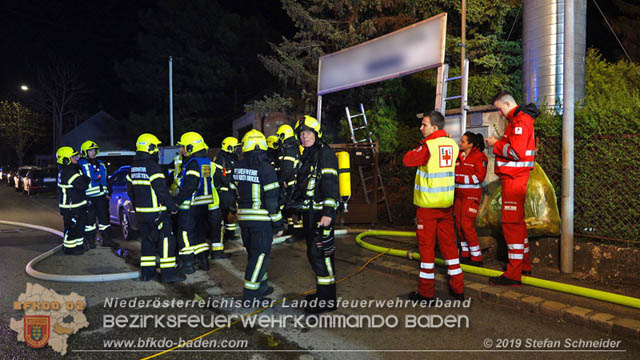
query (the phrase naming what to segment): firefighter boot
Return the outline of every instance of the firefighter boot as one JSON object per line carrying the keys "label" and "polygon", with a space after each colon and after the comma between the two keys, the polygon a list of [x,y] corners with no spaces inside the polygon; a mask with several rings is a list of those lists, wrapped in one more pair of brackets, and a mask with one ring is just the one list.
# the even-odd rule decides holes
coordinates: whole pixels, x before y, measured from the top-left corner
{"label": "firefighter boot", "polygon": [[305,308],[305,313],[310,314],[317,314],[325,312],[333,311],[337,309],[336,298],[336,284],[332,284],[328,285],[317,285],[317,290],[316,292],[318,300],[314,307],[310,305]]}
{"label": "firefighter boot", "polygon": [[222,250],[214,250],[216,251],[211,251],[211,258],[212,260],[225,259],[231,257],[231,254],[226,253]]}
{"label": "firefighter boot", "polygon": [[109,247],[114,248],[118,247],[118,244],[112,240],[112,232],[111,227],[108,227],[107,229],[102,232],[102,247]]}
{"label": "firefighter boot", "polygon": [[196,271],[194,265],[193,256],[184,256],[180,258],[181,262],[179,266],[179,271],[184,274],[192,274]]}
{"label": "firefighter boot", "polygon": [[164,269],[161,273],[161,279],[162,283],[168,283],[181,282],[185,280],[186,280],[186,275],[180,271],[174,268],[175,269]]}
{"label": "firefighter boot", "polygon": [[210,271],[210,265],[208,257],[208,252],[204,252],[199,254],[195,255],[195,261],[198,268],[206,272]]}

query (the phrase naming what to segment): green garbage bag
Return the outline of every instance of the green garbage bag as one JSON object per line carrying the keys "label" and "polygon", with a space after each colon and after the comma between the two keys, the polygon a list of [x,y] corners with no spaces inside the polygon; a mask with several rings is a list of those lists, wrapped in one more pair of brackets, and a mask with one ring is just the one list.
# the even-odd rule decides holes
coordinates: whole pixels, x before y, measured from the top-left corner
{"label": "green garbage bag", "polygon": [[[557,203],[556,195],[552,185],[540,165],[536,162],[533,171],[531,171],[527,189],[527,193],[525,203],[525,220],[527,227],[529,237],[553,236],[559,236],[561,232],[561,221]],[[490,229],[502,232],[501,219],[501,186],[498,186],[493,194],[489,194],[489,200],[484,202],[480,210],[480,215],[476,220],[476,227],[481,228]]]}

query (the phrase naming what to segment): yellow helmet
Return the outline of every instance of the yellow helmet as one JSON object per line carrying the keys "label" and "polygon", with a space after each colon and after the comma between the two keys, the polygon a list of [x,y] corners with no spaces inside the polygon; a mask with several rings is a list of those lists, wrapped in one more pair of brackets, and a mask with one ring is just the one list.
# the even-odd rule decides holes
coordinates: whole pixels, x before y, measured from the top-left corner
{"label": "yellow helmet", "polygon": [[159,146],[161,142],[155,135],[148,133],[144,133],[137,138],[136,145],[136,150],[139,151],[146,152],[150,154],[156,154],[159,150]]}
{"label": "yellow helmet", "polygon": [[181,136],[180,141],[177,142],[177,145],[183,146],[188,157],[192,154],[202,150],[207,150],[208,148],[202,136],[195,132],[187,132]]}
{"label": "yellow helmet", "polygon": [[63,146],[58,149],[56,153],[57,163],[63,165],[67,165],[71,163],[71,159],[73,156],[77,156],[78,154],[74,149],[68,146]]}
{"label": "yellow helmet", "polygon": [[278,148],[279,146],[278,142],[279,140],[278,136],[273,135],[267,137],[266,140],[268,148],[274,149],[274,150]]}
{"label": "yellow helmet", "polygon": [[227,152],[232,153],[235,151],[235,147],[238,146],[238,139],[234,137],[227,137],[223,139],[221,146],[221,150]]}
{"label": "yellow helmet", "polygon": [[245,134],[242,140],[242,151],[246,152],[254,150],[262,150],[266,151],[268,147],[266,139],[264,135],[258,130],[252,129]]}
{"label": "yellow helmet", "polygon": [[276,133],[276,134],[279,138],[281,142],[291,137],[295,136],[294,130],[293,129],[290,125],[286,124],[284,124],[279,127]]}
{"label": "yellow helmet", "polygon": [[98,146],[94,141],[88,140],[84,142],[83,142],[81,146],[81,153],[83,157],[88,157],[87,152],[88,150],[95,149],[96,151],[96,155],[97,155],[99,151],[99,147]]}
{"label": "yellow helmet", "polygon": [[304,117],[298,120],[295,127],[295,134],[299,137],[300,132],[305,130],[309,130],[314,132],[317,138],[321,138],[322,136],[321,128],[320,124],[316,118],[304,114]]}

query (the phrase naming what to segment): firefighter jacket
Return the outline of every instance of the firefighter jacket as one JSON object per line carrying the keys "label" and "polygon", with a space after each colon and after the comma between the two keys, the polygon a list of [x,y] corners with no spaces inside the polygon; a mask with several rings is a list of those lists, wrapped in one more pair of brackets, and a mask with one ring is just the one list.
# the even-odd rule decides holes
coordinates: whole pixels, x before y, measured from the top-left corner
{"label": "firefighter jacket", "polygon": [[296,174],[300,164],[300,155],[297,142],[292,136],[283,142],[279,149],[278,159],[280,170],[278,174],[278,180],[281,185],[286,183],[288,187],[295,186]]}
{"label": "firefighter jacket", "polygon": [[509,122],[502,137],[495,144],[493,150],[495,157],[495,173],[501,178],[513,178],[527,174],[534,168],[535,156],[534,122],[539,113],[537,107],[533,104],[516,106],[507,116]]}
{"label": "firefighter jacket", "polygon": [[155,220],[157,213],[168,210],[172,212],[177,210],[177,206],[170,195],[167,188],[165,176],[157,161],[157,157],[144,152],[138,151],[134,158],[130,173],[127,177],[127,192],[135,208],[135,211],[143,215],[152,213]]}
{"label": "firefighter jacket", "polygon": [[413,167],[418,166],[415,177],[414,194],[414,205],[423,208],[448,208],[452,206],[454,201],[455,179],[455,160],[458,156],[459,148],[455,141],[448,137],[444,130],[439,130],[426,137],[420,146],[406,153],[403,159],[404,166]]}
{"label": "firefighter jacket", "polygon": [[181,154],[179,153],[174,157],[173,164],[174,166],[172,174],[173,181],[172,181],[169,192],[173,196],[177,195],[179,185],[179,181],[182,170],[182,162],[183,158]]}
{"label": "firefighter jacket", "polygon": [[308,148],[305,148],[301,158],[301,164],[297,174],[296,187],[296,193],[294,201],[298,200],[302,200],[301,210],[306,211],[310,210],[322,212],[322,216],[326,216],[330,217],[335,221],[337,209],[340,201],[338,182],[338,165],[337,158],[334,151],[325,143],[318,139],[314,145]]}
{"label": "firefighter jacket", "polygon": [[107,175],[107,170],[103,161],[96,159],[82,158],[78,160],[78,164],[81,168],[84,174],[91,179],[86,192],[87,197],[91,197],[102,196],[108,194]]}
{"label": "firefighter jacket", "polygon": [[279,186],[274,168],[270,164],[265,150],[253,150],[245,153],[245,158],[237,163],[233,173],[233,179],[238,190],[237,211],[238,222],[250,225],[256,222],[271,222],[275,231],[279,231],[282,227],[282,216],[278,204]]}
{"label": "firefighter jacket", "polygon": [[487,170],[487,156],[481,151],[476,148],[472,148],[467,156],[465,156],[464,152],[460,152],[455,169],[455,197],[475,197],[480,199],[482,192],[481,184],[485,178]]}
{"label": "firefighter jacket", "polygon": [[218,195],[213,182],[213,173],[215,169],[211,160],[208,158],[206,150],[202,150],[185,159],[179,180],[179,191],[175,201],[179,204],[179,208],[185,210],[197,205],[210,205],[218,202]]}
{"label": "firefighter jacket", "polygon": [[66,165],[60,166],[58,174],[57,184],[58,188],[59,206],[60,210],[77,208],[87,204],[86,193],[85,193],[89,186],[90,178],[84,175],[79,165],[75,164],[70,164]]}
{"label": "firefighter jacket", "polygon": [[224,209],[235,209],[236,205],[236,186],[233,180],[233,170],[238,160],[235,154],[229,153],[221,150],[214,161],[214,165],[216,169],[214,173],[214,184],[220,195],[220,206]]}

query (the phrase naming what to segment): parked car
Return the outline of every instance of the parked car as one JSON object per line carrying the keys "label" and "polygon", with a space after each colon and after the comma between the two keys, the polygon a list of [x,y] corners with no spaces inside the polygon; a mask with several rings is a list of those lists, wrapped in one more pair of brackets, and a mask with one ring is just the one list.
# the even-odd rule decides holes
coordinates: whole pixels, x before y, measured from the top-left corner
{"label": "parked car", "polygon": [[105,163],[107,169],[107,173],[110,177],[113,174],[123,166],[132,164],[135,151],[124,150],[120,151],[100,151],[96,157],[101,160]]}
{"label": "parked car", "polygon": [[130,172],[131,165],[126,165],[117,169],[109,179],[109,183],[111,190],[111,198],[109,202],[110,223],[121,226],[123,240],[134,240],[137,236],[138,227],[136,220],[135,211],[126,191],[127,182],[126,177]]}
{"label": "parked car", "polygon": [[23,166],[19,168],[13,178],[15,191],[22,191],[24,190],[23,185],[23,181],[28,171],[34,167],[31,166]]}
{"label": "parked car", "polygon": [[39,192],[56,191],[57,185],[57,168],[53,167],[48,167],[46,168],[32,168],[27,173],[23,183],[24,191],[29,195]]}

